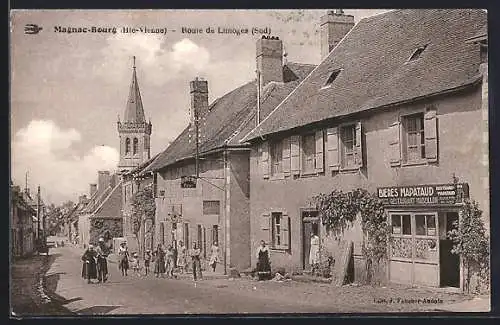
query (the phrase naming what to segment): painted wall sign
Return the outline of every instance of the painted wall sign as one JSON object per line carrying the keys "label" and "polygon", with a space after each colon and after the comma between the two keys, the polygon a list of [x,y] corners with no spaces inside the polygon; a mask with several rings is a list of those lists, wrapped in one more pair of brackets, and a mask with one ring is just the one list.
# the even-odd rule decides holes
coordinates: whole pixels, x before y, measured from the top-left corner
{"label": "painted wall sign", "polygon": [[461,203],[466,198],[469,196],[468,184],[464,183],[458,184],[421,185],[413,186],[383,187],[377,188],[377,196],[383,201],[385,205],[401,206],[412,205],[445,205]]}

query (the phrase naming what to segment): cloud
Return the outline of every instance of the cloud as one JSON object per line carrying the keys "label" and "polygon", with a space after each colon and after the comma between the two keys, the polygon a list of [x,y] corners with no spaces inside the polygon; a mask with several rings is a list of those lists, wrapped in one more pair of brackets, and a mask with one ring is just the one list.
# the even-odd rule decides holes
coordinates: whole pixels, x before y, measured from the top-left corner
{"label": "cloud", "polygon": [[107,44],[102,50],[102,62],[94,67],[95,73],[109,82],[114,83],[130,77],[130,68],[132,65],[132,56],[136,56],[136,63],[139,72],[146,83],[151,83],[157,86],[162,86],[167,81],[175,79],[182,76],[203,72],[210,63],[210,54],[207,49],[198,45],[189,39],[185,38],[175,43],[169,49],[163,37],[152,34],[137,34],[131,35],[119,34],[108,37]]}
{"label": "cloud", "polygon": [[78,154],[73,146],[82,140],[81,134],[75,129],[63,129],[50,120],[33,120],[25,127],[19,130],[15,135],[12,142],[12,175],[14,183],[19,185],[24,184],[25,173],[29,171],[29,183],[33,186],[40,185],[44,190],[46,197],[52,202],[57,204],[65,200],[71,200],[76,201],[77,197],[89,191],[89,184],[96,181],[98,170],[115,170],[119,159],[119,154],[116,149],[106,146],[96,146],[83,155]]}

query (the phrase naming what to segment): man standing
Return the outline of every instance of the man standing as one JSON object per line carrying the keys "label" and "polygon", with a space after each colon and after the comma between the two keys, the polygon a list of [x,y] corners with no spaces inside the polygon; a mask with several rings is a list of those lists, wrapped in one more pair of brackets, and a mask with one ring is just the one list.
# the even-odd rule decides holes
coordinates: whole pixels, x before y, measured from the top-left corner
{"label": "man standing", "polygon": [[197,279],[197,274],[199,271],[199,279],[202,280],[201,260],[200,259],[201,250],[197,247],[197,242],[193,242],[193,246],[190,250],[190,255],[192,259],[192,265],[194,281],[198,280]]}
{"label": "man standing", "polygon": [[100,238],[96,249],[97,257],[97,261],[98,281],[99,283],[108,281],[107,280],[108,273],[107,262],[107,257],[109,253],[103,238]]}

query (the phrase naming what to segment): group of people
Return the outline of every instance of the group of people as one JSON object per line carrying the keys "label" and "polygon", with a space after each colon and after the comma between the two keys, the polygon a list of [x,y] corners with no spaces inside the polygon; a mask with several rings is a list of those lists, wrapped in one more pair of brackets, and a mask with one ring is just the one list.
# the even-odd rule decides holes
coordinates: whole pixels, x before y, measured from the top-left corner
{"label": "group of people", "polygon": [[[155,251],[146,250],[143,259],[144,273],[147,277],[150,273],[151,264],[153,264],[153,272],[156,277],[162,277],[166,276],[171,278],[178,277],[173,273],[176,268],[182,275],[190,265],[192,271],[194,280],[203,279],[201,261],[201,250],[198,246],[198,242],[193,242],[192,247],[188,250],[181,240],[179,241],[177,249],[173,244],[164,249],[159,243]],[[101,238],[96,249],[91,244],[82,256],[83,265],[82,275],[90,284],[92,279],[98,279],[99,283],[106,282],[108,277],[107,262],[107,257],[110,253],[105,250],[104,240]],[[138,254],[134,252],[130,254],[125,242],[121,242],[118,252],[118,266],[123,276],[128,276],[128,269],[132,269],[133,274],[140,275],[142,270],[140,260]],[[212,246],[209,264],[215,273],[217,264],[220,263],[218,243],[215,241]]]}

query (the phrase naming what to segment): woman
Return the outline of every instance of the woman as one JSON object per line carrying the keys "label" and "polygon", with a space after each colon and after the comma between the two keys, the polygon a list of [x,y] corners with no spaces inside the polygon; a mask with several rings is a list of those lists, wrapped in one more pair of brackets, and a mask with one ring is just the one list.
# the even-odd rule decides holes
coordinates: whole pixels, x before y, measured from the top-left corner
{"label": "woman", "polygon": [[260,245],[257,250],[256,255],[258,259],[256,271],[257,271],[258,279],[261,280],[266,279],[270,279],[271,277],[271,273],[270,256],[268,246],[266,246],[265,240],[261,240]]}
{"label": "woman", "polygon": [[172,246],[170,245],[169,245],[166,252],[166,263],[165,267],[166,271],[168,277],[172,277],[175,275],[173,274],[174,268],[174,251]]}
{"label": "woman", "polygon": [[163,277],[163,274],[166,272],[165,267],[165,253],[162,248],[160,243],[159,245],[158,243],[157,249],[155,252],[156,257],[155,262],[154,272],[156,277],[160,277],[159,276]]}
{"label": "woman", "polygon": [[119,259],[119,268],[122,272],[122,276],[127,276],[127,271],[129,267],[129,253],[125,242],[120,243],[119,253],[118,251]]}
{"label": "woman", "polygon": [[316,274],[319,266],[319,258],[320,238],[314,233],[311,234],[310,244],[309,265],[310,263],[312,274]]}
{"label": "woman", "polygon": [[217,263],[219,263],[219,249],[217,241],[214,241],[214,242],[211,248],[211,255],[209,263],[213,270],[214,273],[216,270]]}
{"label": "woman", "polygon": [[81,259],[83,261],[82,272],[82,278],[87,279],[87,283],[89,284],[91,283],[91,279],[97,279],[96,255],[93,245],[90,244],[88,248],[84,253]]}
{"label": "woman", "polygon": [[181,274],[183,274],[186,266],[186,248],[181,240],[180,242],[179,240],[179,245],[177,259],[177,266],[179,269]]}

